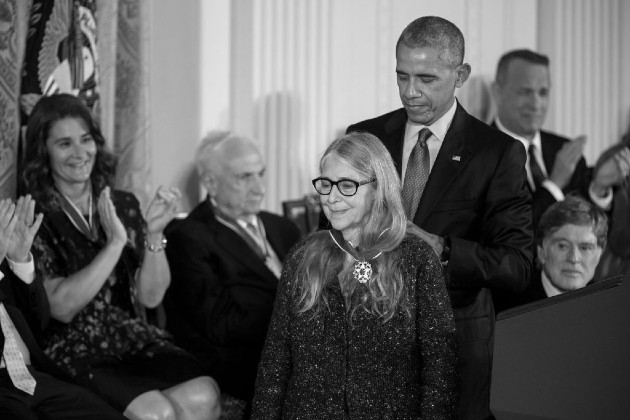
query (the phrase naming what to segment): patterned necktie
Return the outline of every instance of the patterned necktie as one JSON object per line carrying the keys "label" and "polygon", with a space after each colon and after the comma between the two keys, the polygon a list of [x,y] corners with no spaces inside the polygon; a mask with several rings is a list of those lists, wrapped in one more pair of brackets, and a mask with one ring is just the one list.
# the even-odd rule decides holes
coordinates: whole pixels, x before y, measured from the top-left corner
{"label": "patterned necktie", "polygon": [[531,142],[528,148],[530,170],[532,177],[534,185],[534,189],[537,190],[546,178],[540,166],[536,157],[536,146]]}
{"label": "patterned necktie", "polygon": [[264,257],[267,253],[265,241],[256,225],[248,221],[246,224],[249,234],[255,239],[254,244],[255,242],[256,247],[255,251],[259,254]]}
{"label": "patterned necktie", "polygon": [[423,128],[418,134],[418,140],[411,153],[408,160],[403,187],[402,192],[402,200],[408,220],[413,220],[416,211],[424,190],[430,171],[430,157],[428,147],[426,143],[433,133],[427,128]]}
{"label": "patterned necktie", "polygon": [[274,275],[278,278],[280,278],[282,266],[280,260],[268,249],[267,244],[266,235],[264,230],[264,226],[260,220],[258,220],[258,226],[254,225],[253,223],[247,222],[247,228],[256,239],[256,244],[259,249],[259,253],[264,261],[265,264]]}
{"label": "patterned necktie", "polygon": [[3,303],[0,301],[0,325],[5,338],[2,356],[5,362],[6,368],[11,379],[15,387],[31,395],[34,394],[36,383],[25,364],[22,353],[19,351],[16,339],[17,331],[6,310]]}

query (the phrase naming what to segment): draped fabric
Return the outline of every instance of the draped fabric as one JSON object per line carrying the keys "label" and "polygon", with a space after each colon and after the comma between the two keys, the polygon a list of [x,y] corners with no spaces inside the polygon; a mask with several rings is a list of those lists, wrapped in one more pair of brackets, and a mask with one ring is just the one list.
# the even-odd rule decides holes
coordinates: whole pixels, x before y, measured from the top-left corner
{"label": "draped fabric", "polygon": [[25,117],[29,116],[33,106],[41,96],[57,93],[70,93],[80,97],[91,110],[98,106],[98,57],[96,45],[97,40],[95,15],[96,4],[95,0],[34,0],[31,7],[28,33],[26,41],[26,51],[22,67],[21,105]]}
{"label": "draped fabric", "polygon": [[25,48],[31,2],[30,0],[5,0],[0,3],[0,197],[13,197],[16,192],[16,180],[19,132],[20,134],[19,113],[20,77]]}
{"label": "draped fabric", "polygon": [[539,1],[539,18],[538,33],[539,51],[549,56],[551,63],[551,98],[545,127],[568,137],[573,137],[583,134],[587,135],[584,154],[588,164],[593,165],[602,152],[617,142],[628,126],[628,112],[630,108],[630,80],[627,76],[627,69],[630,65],[630,2],[623,0],[559,0],[555,1]]}
{"label": "draped fabric", "polygon": [[148,203],[149,192],[150,161],[148,91],[148,27],[149,1],[143,0],[1,0],[0,5],[0,197],[15,196],[21,135],[33,106],[42,95],[63,92],[78,95],[92,111],[99,121],[110,148],[119,159],[115,187],[133,192],[145,207]]}
{"label": "draped fabric", "polygon": [[150,2],[146,0],[100,0],[98,4],[99,35],[103,36],[99,48],[101,59],[100,65],[102,76],[102,112],[101,119],[105,137],[118,159],[115,185],[118,189],[133,192],[140,202],[143,209],[147,208],[153,188],[150,184],[151,168],[151,161],[149,93],[149,24]]}

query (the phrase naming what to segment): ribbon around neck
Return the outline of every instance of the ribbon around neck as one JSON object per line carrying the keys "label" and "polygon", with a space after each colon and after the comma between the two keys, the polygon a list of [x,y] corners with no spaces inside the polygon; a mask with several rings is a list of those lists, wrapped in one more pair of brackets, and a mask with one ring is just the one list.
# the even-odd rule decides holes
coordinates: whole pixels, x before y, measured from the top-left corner
{"label": "ribbon around neck", "polygon": [[92,195],[90,189],[89,198],[88,220],[83,216],[77,206],[64,194],[60,192],[61,203],[61,207],[63,211],[75,227],[88,239],[94,242],[98,240],[98,219],[94,218],[93,211]]}
{"label": "ribbon around neck", "polygon": [[383,251],[372,251],[365,253],[361,253],[356,249],[347,241],[343,237],[342,233],[338,230],[334,229],[330,229],[329,232],[335,243],[343,250],[350,255],[357,261],[368,261],[373,259],[379,256]]}
{"label": "ribbon around neck", "polygon": [[360,254],[349,242],[344,239],[340,231],[330,228],[329,233],[336,245],[352,257],[355,261],[353,268],[353,278],[363,285],[368,282],[372,276],[373,270],[369,261],[379,256],[382,252],[380,251],[376,253],[374,251],[367,253]]}

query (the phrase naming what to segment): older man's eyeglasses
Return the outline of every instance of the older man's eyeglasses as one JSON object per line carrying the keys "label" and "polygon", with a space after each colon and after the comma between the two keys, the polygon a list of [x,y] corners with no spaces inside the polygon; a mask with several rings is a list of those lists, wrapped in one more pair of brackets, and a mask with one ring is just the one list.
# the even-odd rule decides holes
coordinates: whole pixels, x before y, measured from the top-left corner
{"label": "older man's eyeglasses", "polygon": [[376,178],[363,181],[356,181],[351,179],[343,178],[333,182],[331,179],[324,177],[320,177],[312,180],[312,183],[316,191],[321,195],[329,195],[331,192],[333,187],[336,186],[341,194],[345,196],[351,196],[355,195],[359,187],[359,186],[371,183],[376,181]]}

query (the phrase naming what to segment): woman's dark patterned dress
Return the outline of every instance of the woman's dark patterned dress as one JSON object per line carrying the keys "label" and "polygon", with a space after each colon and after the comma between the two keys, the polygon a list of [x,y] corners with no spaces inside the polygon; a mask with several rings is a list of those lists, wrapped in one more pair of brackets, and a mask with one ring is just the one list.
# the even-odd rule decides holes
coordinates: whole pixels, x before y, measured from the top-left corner
{"label": "woman's dark patterned dress", "polygon": [[[73,376],[77,374],[77,366],[84,363],[115,362],[149,349],[159,352],[166,351],[182,352],[172,344],[168,333],[146,322],[143,316],[144,312],[137,303],[135,297],[135,280],[143,257],[146,223],[142,216],[137,199],[130,193],[112,190],[112,197],[117,213],[127,230],[128,242],[116,266],[97,295],[67,324],[53,320],[44,334],[45,352]],[[90,240],[77,229],[60,208],[45,213],[45,217],[34,243],[32,251],[35,259],[37,276],[45,281],[52,278],[65,277],[77,272],[90,264],[105,245],[105,233],[100,229],[97,241]]]}

